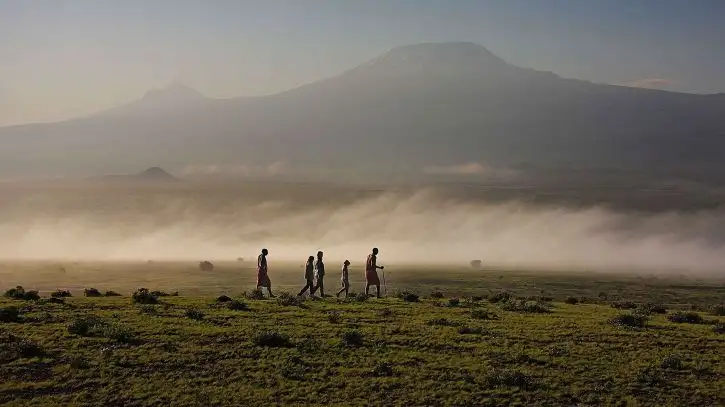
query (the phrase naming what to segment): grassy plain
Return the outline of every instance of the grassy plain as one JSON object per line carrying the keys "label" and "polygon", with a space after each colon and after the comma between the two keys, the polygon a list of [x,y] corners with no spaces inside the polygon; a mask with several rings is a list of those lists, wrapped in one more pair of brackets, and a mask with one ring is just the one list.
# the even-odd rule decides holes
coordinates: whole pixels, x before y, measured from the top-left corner
{"label": "grassy plain", "polygon": [[[38,289],[45,298],[56,288],[71,289],[73,298],[34,301],[0,298],[0,308],[17,307],[18,322],[0,322],[0,404],[15,405],[378,405],[382,406],[455,405],[698,405],[725,405],[725,336],[715,324],[725,319],[708,311],[725,299],[723,280],[582,273],[541,273],[517,271],[390,267],[389,298],[345,301],[329,298],[304,302],[249,299],[241,295],[253,286],[254,274],[248,263],[220,263],[213,272],[202,272],[191,263],[31,263],[5,264],[0,270],[3,291],[18,284]],[[297,265],[280,266],[272,276],[280,291],[295,292],[300,285]],[[180,296],[159,297],[159,304],[134,304],[129,293],[137,287],[180,292]],[[665,304],[667,314],[612,308],[612,301]],[[669,318],[679,309],[694,309],[705,320],[700,323],[674,323]],[[621,314],[646,316],[644,328],[613,325],[609,320]],[[84,298],[83,287],[118,290],[122,297]],[[494,301],[504,289],[516,296],[531,297],[526,310],[516,307],[517,301]],[[421,294],[419,302],[407,302],[391,293],[407,290]],[[219,294],[227,294],[240,303],[217,302]],[[329,291],[336,286],[336,276],[328,281]],[[360,292],[360,281],[353,280],[353,290]],[[438,290],[445,298],[430,297]]]}

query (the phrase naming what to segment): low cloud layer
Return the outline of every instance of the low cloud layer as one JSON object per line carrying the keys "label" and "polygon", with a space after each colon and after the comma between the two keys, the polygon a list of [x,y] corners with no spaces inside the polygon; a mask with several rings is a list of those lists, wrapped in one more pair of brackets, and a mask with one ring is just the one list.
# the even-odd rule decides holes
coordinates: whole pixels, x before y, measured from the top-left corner
{"label": "low cloud layer", "polygon": [[490,204],[459,201],[424,191],[413,194],[387,193],[352,202],[300,206],[295,199],[271,201],[260,198],[256,201],[242,200],[228,194],[193,194],[171,197],[157,195],[116,197],[102,204],[86,197],[62,201],[30,196],[20,199],[15,206],[3,211],[0,220],[1,257],[6,259],[189,260],[209,259],[228,260],[255,255],[263,247],[270,248],[270,261],[301,261],[318,250],[324,250],[332,260],[347,258],[360,264],[373,246],[381,248],[381,259],[388,263],[466,264],[473,259],[482,259],[485,265],[552,269],[645,270],[652,272],[720,272],[725,266],[725,212],[715,211],[687,214],[632,215],[596,208],[578,210],[532,206],[520,203]]}
{"label": "low cloud layer", "polygon": [[672,81],[662,78],[645,78],[622,83],[623,86],[651,89],[664,89],[669,87],[672,85]]}

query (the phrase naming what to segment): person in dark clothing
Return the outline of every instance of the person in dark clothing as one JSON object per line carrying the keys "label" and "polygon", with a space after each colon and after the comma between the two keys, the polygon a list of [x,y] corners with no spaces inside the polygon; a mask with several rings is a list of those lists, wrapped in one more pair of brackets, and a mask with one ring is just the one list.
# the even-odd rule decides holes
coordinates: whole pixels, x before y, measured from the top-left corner
{"label": "person in dark clothing", "polygon": [[260,289],[266,287],[268,291],[270,298],[274,298],[271,289],[271,281],[268,275],[268,271],[267,260],[268,250],[265,248],[258,257],[257,278],[257,288]]}
{"label": "person in dark clothing", "polygon": [[365,292],[366,296],[369,295],[369,289],[371,285],[375,285],[377,292],[377,297],[380,298],[380,282],[379,277],[377,273],[377,268],[382,270],[385,268],[382,266],[377,266],[377,259],[378,249],[373,247],[372,254],[368,255],[366,262],[366,281]]}
{"label": "person in dark clothing", "polygon": [[314,288],[314,256],[309,256],[305,268],[305,276],[306,284],[303,289],[299,292],[298,296],[302,296],[309,288],[311,296]]}
{"label": "person in dark clothing", "polygon": [[324,284],[325,268],[323,260],[323,252],[318,250],[317,255],[317,260],[315,263],[315,269],[317,281],[316,280],[317,285],[311,290],[311,294],[314,294],[319,288],[320,292],[320,296],[323,298],[325,297],[324,292]]}

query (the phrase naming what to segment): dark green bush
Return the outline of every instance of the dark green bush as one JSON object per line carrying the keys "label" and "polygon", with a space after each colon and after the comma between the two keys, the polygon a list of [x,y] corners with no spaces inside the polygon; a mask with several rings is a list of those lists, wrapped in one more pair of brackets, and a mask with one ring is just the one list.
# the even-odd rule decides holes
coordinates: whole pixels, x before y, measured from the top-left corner
{"label": "dark green bush", "polygon": [[17,286],[14,288],[12,288],[6,291],[4,295],[5,297],[14,299],[19,300],[29,300],[36,301],[40,299],[37,291],[27,291],[21,286]]}
{"label": "dark green bush", "polygon": [[87,297],[100,297],[104,295],[98,290],[94,288],[88,288],[84,290],[84,295]]}
{"label": "dark green bush", "polygon": [[205,314],[201,311],[197,309],[187,309],[185,312],[185,316],[188,318],[195,320],[203,320],[205,316]]}
{"label": "dark green bush", "polygon": [[571,296],[567,298],[566,298],[565,302],[566,304],[575,305],[579,303],[579,300],[576,298]]}
{"label": "dark green bush", "polygon": [[304,305],[304,301],[302,297],[299,297],[286,292],[281,294],[277,298],[277,303],[282,306],[296,306],[301,307]]}
{"label": "dark green bush", "polygon": [[495,320],[499,319],[498,315],[487,310],[482,308],[478,308],[471,310],[471,317],[475,319],[490,320]]}
{"label": "dark green bush", "polygon": [[371,370],[371,375],[375,377],[389,377],[394,375],[394,371],[392,363],[387,362],[383,362],[381,361],[376,363],[375,367]]}
{"label": "dark green bush", "polygon": [[277,332],[271,331],[266,331],[264,332],[260,332],[254,335],[253,340],[254,344],[258,346],[271,347],[293,347],[289,339],[286,335]]}
{"label": "dark green bush", "polygon": [[265,299],[265,298],[264,294],[260,288],[258,288],[244,294],[247,299],[254,300],[260,300]]}
{"label": "dark green bush", "polygon": [[648,317],[644,315],[638,314],[620,314],[609,320],[609,323],[613,325],[622,327],[643,328],[645,327],[648,321]]}
{"label": "dark green bush", "polygon": [[22,322],[21,316],[19,311],[17,307],[12,307],[8,307],[0,308],[0,322],[7,323],[13,323]]}
{"label": "dark green bush", "polygon": [[67,290],[61,290],[59,289],[52,293],[51,292],[51,297],[54,298],[63,298],[72,297],[72,294]]}
{"label": "dark green bush", "polygon": [[412,292],[407,291],[403,291],[398,294],[398,298],[403,300],[405,302],[419,302],[419,296],[416,294]]}
{"label": "dark green bush", "polygon": [[486,377],[486,381],[489,386],[500,387],[498,386],[516,387],[524,389],[530,389],[535,387],[535,381],[531,376],[517,370],[509,370],[507,371],[498,372],[490,374]]}
{"label": "dark green bush", "polygon": [[360,346],[364,343],[364,336],[360,331],[356,330],[349,330],[344,332],[341,336],[342,342],[345,346],[351,346],[349,347]]}
{"label": "dark green bush", "polygon": [[725,322],[717,322],[713,327],[713,332],[717,334],[725,334]]}
{"label": "dark green bush", "polygon": [[158,304],[158,297],[145,288],[140,288],[133,293],[132,298],[132,303],[143,304]]}
{"label": "dark green bush", "polygon": [[228,302],[232,301],[232,298],[226,295],[222,295],[218,297],[217,297],[216,301],[219,302]]}
{"label": "dark green bush", "polygon": [[725,316],[725,304],[718,304],[711,308],[710,312],[712,315],[719,316]]}
{"label": "dark green bush", "polygon": [[105,296],[108,297],[116,296],[120,296],[122,295],[114,291],[110,290],[105,292]]}
{"label": "dark green bush", "polygon": [[436,299],[442,299],[444,296],[442,292],[440,291],[433,291],[430,295],[431,298]]}
{"label": "dark green bush", "polygon": [[683,366],[683,363],[680,357],[677,355],[672,354],[665,357],[660,364],[660,367],[664,369],[678,370],[682,370]]}
{"label": "dark green bush", "polygon": [[249,309],[247,304],[242,301],[236,300],[232,300],[227,303],[227,308],[234,311],[244,311]]}
{"label": "dark green bush", "polygon": [[668,316],[668,320],[675,323],[684,323],[697,324],[701,324],[705,322],[701,315],[695,312],[690,312],[678,311]]}
{"label": "dark green bush", "polygon": [[460,302],[461,301],[457,298],[450,298],[448,302],[448,306],[451,307],[455,307],[459,306]]}
{"label": "dark green bush", "polygon": [[329,311],[331,312],[327,312],[327,318],[330,323],[337,324],[341,322],[342,320],[342,316],[340,312],[338,311]]}
{"label": "dark green bush", "polygon": [[483,329],[480,327],[473,327],[463,326],[458,329],[458,333],[461,334],[479,334],[483,333]]}

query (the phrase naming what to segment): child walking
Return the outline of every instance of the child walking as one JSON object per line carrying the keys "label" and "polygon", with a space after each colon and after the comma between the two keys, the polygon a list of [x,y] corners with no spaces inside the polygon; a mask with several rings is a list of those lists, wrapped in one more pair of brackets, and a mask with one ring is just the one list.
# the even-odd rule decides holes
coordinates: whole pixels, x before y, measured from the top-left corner
{"label": "child walking", "polygon": [[344,292],[346,298],[348,297],[349,285],[349,269],[350,261],[346,259],[343,264],[341,278],[342,289],[335,295],[339,298],[340,294]]}

